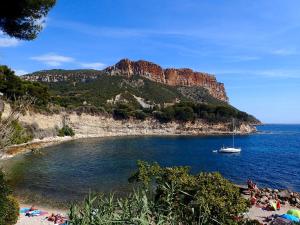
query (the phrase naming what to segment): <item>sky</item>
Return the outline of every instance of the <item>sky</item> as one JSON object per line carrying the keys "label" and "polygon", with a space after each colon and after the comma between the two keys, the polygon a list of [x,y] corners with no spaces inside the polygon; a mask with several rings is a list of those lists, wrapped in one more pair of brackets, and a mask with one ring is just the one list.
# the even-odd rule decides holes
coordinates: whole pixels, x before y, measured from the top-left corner
{"label": "sky", "polygon": [[137,0],[58,0],[56,5],[45,19],[44,29],[34,41],[21,41],[10,38],[0,32],[0,64],[5,64],[12,68],[19,75],[39,70],[59,68],[66,69],[92,68],[100,69],[113,64],[123,58],[128,58],[134,60],[142,59],[154,62],[164,67],[189,68],[199,71],[215,74],[219,82],[223,82],[232,105],[255,116],[265,123],[300,123],[300,12],[300,0],[152,0],[145,1]]}

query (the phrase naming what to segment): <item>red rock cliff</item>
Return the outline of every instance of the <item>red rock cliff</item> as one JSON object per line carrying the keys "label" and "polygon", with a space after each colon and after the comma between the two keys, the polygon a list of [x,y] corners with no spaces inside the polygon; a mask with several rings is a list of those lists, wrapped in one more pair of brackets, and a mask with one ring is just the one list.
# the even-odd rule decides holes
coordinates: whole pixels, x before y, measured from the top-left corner
{"label": "red rock cliff", "polygon": [[154,81],[166,84],[172,86],[199,86],[207,89],[210,94],[214,97],[220,100],[228,102],[228,99],[225,89],[224,84],[217,81],[215,76],[207,73],[197,72],[190,69],[185,68],[181,69],[172,69],[174,68],[164,69],[158,65],[150,62],[141,60],[137,61],[131,61],[127,59],[123,59],[116,64],[105,69],[105,72],[111,75],[125,75],[129,77],[133,75],[139,75],[147,78]]}

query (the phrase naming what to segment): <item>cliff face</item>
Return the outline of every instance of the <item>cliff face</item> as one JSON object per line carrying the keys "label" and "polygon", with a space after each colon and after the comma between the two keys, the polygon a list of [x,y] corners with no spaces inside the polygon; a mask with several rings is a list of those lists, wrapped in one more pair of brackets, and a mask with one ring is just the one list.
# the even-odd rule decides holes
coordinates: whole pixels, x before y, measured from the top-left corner
{"label": "cliff face", "polygon": [[108,67],[102,71],[92,70],[72,70],[68,71],[62,70],[58,70],[42,71],[27,75],[22,76],[23,79],[32,81],[47,82],[79,81],[83,82],[91,79],[95,79],[105,74],[114,75],[120,75],[129,78],[134,75],[141,76],[156,82],[171,86],[202,87],[208,91],[210,95],[219,100],[226,102],[228,102],[228,98],[225,89],[224,84],[217,81],[215,76],[207,73],[197,72],[187,68],[177,69],[172,68],[164,69],[160,66],[151,62],[141,60],[137,61],[132,61],[127,59],[123,59],[113,66]]}
{"label": "cliff face", "polygon": [[48,70],[50,71],[44,70],[46,71],[41,71],[26,75],[23,75],[21,78],[25,80],[31,81],[44,82],[61,82],[73,80],[74,81],[78,81],[85,82],[86,80],[97,79],[102,73],[101,71],[93,70],[71,70],[67,71],[63,70]]}
{"label": "cliff face", "polygon": [[131,61],[127,59],[124,59],[116,64],[105,69],[105,72],[111,75],[124,75],[128,77],[135,75],[142,76],[157,82],[172,86],[198,86],[203,87],[208,90],[211,95],[219,100],[227,102],[228,100],[225,89],[224,84],[217,81],[215,76],[207,73],[197,72],[187,68],[177,69],[172,68],[164,69],[158,65],[150,62],[139,60],[141,61]]}
{"label": "cliff face", "polygon": [[[91,115],[83,113],[79,115],[75,113],[70,113],[62,112],[57,114],[47,115],[28,111],[19,117],[19,122],[27,127],[31,127],[33,132],[34,138],[44,138],[55,137],[57,134],[59,129],[65,124],[69,126],[75,131],[76,137],[94,137],[140,135],[210,135],[231,134],[231,123],[208,123],[202,120],[197,120],[193,122],[180,123],[174,122],[165,123],[163,124],[153,119],[148,119],[143,121],[139,120],[131,119],[125,121],[123,120],[116,120],[109,116],[105,115]],[[256,131],[255,127],[250,125],[247,123],[242,123],[236,128],[236,132],[240,134],[248,134]],[[9,114],[11,109],[9,105],[5,103],[5,109],[2,115],[5,119]]]}

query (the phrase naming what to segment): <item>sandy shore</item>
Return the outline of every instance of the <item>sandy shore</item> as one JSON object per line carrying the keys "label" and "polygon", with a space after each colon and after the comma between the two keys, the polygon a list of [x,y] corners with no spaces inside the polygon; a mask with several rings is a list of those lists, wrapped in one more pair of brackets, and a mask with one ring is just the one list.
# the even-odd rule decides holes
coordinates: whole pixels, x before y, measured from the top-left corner
{"label": "sandy shore", "polygon": [[283,204],[280,210],[272,211],[267,211],[260,208],[256,206],[252,206],[249,211],[250,212],[246,213],[245,217],[253,220],[257,220],[263,224],[268,224],[265,220],[266,218],[276,214],[280,215],[285,214],[286,214],[288,210],[293,209],[298,209],[294,207],[293,207],[288,204],[284,205]]}
{"label": "sandy shore", "polygon": [[[46,217],[52,214],[52,213],[56,214],[60,214],[64,216],[67,216],[68,212],[68,210],[58,209],[46,207],[44,207],[34,206],[40,210],[48,212],[48,214],[44,216],[28,217],[27,217],[23,214],[21,214],[17,223],[17,225],[52,225],[55,223],[47,221]],[[296,209],[288,204],[287,204],[283,206],[282,206],[280,210],[274,211],[270,211],[262,210],[262,209],[255,206],[251,207],[249,211],[249,212],[245,214],[245,218],[256,220],[260,221],[263,224],[269,224],[265,222],[265,219],[270,216],[276,214],[280,215],[285,214],[288,210],[292,209]],[[31,205],[21,204],[21,208],[26,207],[24,208],[29,208],[30,206]]]}
{"label": "sandy shore", "polygon": [[[67,216],[68,211],[67,210],[48,208],[50,207],[45,207],[35,206],[37,209],[48,212],[48,214],[43,216],[28,217],[23,214],[21,214],[16,225],[53,225],[54,223],[49,221],[45,218],[53,213],[56,214],[60,214],[64,216]],[[21,203],[20,208],[30,208],[31,206],[32,205],[22,204]]]}

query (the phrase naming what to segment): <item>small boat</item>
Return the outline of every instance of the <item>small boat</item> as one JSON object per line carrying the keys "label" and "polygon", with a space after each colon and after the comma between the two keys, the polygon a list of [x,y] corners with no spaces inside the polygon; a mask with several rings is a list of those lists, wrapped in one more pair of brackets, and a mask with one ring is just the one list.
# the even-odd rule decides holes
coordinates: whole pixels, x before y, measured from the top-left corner
{"label": "small boat", "polygon": [[224,146],[218,151],[221,153],[239,153],[241,152],[241,148],[238,148],[234,147],[234,143],[235,129],[234,118],[233,121],[233,131],[232,133],[233,143],[232,147],[224,147]]}
{"label": "small boat", "polygon": [[218,151],[221,153],[240,153],[241,152],[241,148],[229,147],[223,147]]}

